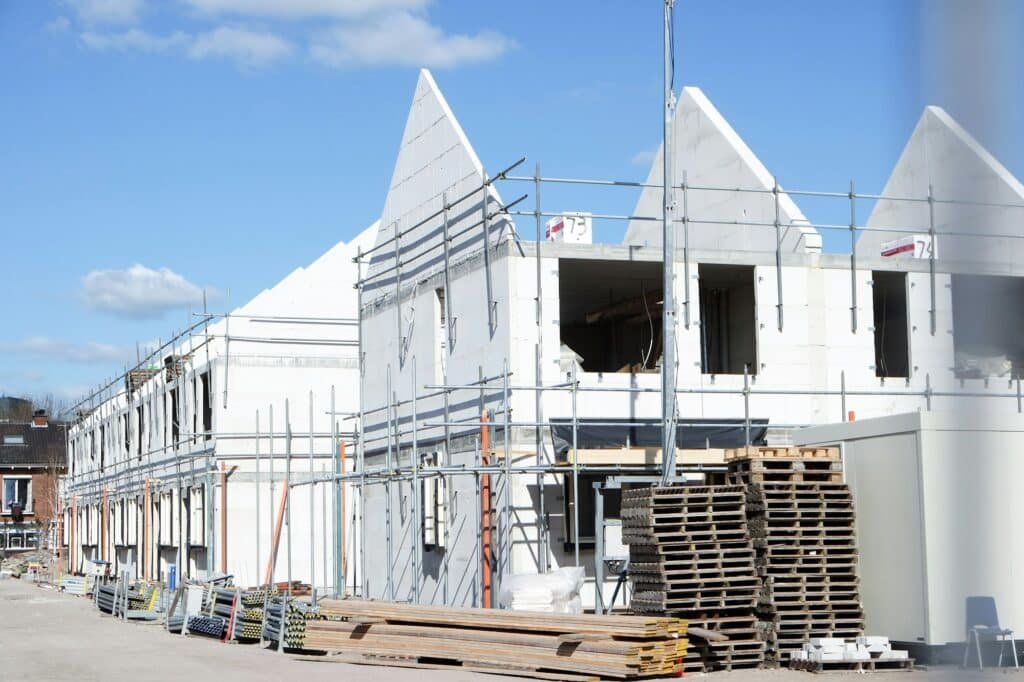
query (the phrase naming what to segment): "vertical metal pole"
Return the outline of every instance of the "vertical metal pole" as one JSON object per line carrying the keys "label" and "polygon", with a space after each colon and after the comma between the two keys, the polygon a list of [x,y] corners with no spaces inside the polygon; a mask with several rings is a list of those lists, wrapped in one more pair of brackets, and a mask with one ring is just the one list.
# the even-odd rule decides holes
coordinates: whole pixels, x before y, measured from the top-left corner
{"label": "vertical metal pole", "polygon": [[936,333],[937,322],[936,317],[936,278],[935,265],[936,239],[934,210],[935,200],[933,191],[933,187],[930,183],[928,187],[929,233],[931,244],[929,259],[930,303],[930,332],[933,337]]}
{"label": "vertical metal pole", "polygon": [[309,493],[309,520],[310,532],[309,536],[310,566],[310,583],[313,603],[315,604],[317,595],[315,561],[315,495],[314,458],[314,408],[313,391],[309,390],[309,435],[308,439],[309,451],[309,476],[310,484],[308,489]]}
{"label": "vertical metal pole", "polygon": [[451,294],[450,269],[450,248],[449,225],[449,207],[446,193],[442,193],[443,213],[443,246],[444,266],[443,277],[445,304],[445,312],[447,343],[447,352],[451,354],[454,344],[454,333]]}
{"label": "vertical metal pole", "polygon": [[773,178],[774,222],[774,227],[776,235],[776,251],[775,255],[776,265],[777,295],[777,321],[779,333],[783,331],[784,323],[782,267],[782,258],[781,254],[782,244],[782,235],[780,217],[780,209],[779,186],[777,178]]}
{"label": "vertical metal pole", "polygon": [[595,609],[597,614],[602,615],[606,612],[603,598],[604,566],[604,501],[602,485],[600,482],[593,482],[595,518],[595,545],[594,560],[595,582]]}
{"label": "vertical metal pole", "polygon": [[205,498],[207,551],[207,578],[213,574],[215,542],[214,539],[214,508],[215,496],[213,490],[213,485],[212,472],[214,465],[208,452],[207,458],[206,475]]}
{"label": "vertical metal pole", "polygon": [[391,502],[393,462],[392,455],[393,437],[392,432],[394,415],[393,410],[391,382],[391,366],[388,365],[386,380],[387,402],[387,435],[385,493],[385,516],[386,534],[387,566],[386,594],[390,600],[394,601],[393,567],[392,524]]}
{"label": "vertical metal pole", "polygon": [[[337,599],[343,596],[346,582],[341,558],[344,550],[342,546],[343,541],[343,534],[342,530],[345,519],[346,512],[341,506],[341,495],[340,488],[343,483],[332,477],[331,489],[332,493],[332,515],[334,532],[333,537],[333,575],[334,595]],[[331,385],[330,398],[331,424],[331,435],[332,471],[335,477],[340,473],[340,454],[337,431],[336,402],[335,386]]]}
{"label": "vertical metal pole", "polygon": [[[324,594],[330,594],[327,589],[328,585],[327,581],[330,574],[331,576],[335,593],[337,583],[333,581],[333,575],[331,574],[330,563],[333,558],[332,553],[328,551],[328,541],[327,489],[325,485],[321,483],[320,487],[321,493],[321,531],[322,535],[320,545],[322,549],[323,563],[323,568]],[[339,483],[332,480],[332,485],[336,487]],[[332,455],[332,461],[336,458]]]}
{"label": "vertical metal pole", "polygon": [[358,535],[359,567],[359,578],[363,581],[360,585],[360,596],[367,598],[369,587],[366,569],[366,544],[364,539],[365,497],[365,445],[363,435],[364,431],[365,371],[364,341],[362,307],[363,293],[362,268],[362,251],[359,245],[356,258],[357,270],[356,290],[357,288],[358,346],[358,361],[359,379],[358,386],[359,408],[359,417],[356,436],[356,464],[360,473],[358,488],[358,517],[355,531]]}
{"label": "vertical metal pole", "polygon": [[578,412],[577,408],[578,382],[576,364],[574,360],[572,367],[572,384],[571,397],[572,419],[572,436],[573,460],[572,464],[573,488],[573,518],[574,566],[579,567],[580,563],[579,511],[579,463],[578,440]]}
{"label": "vertical metal pole", "polygon": [[[442,366],[442,378],[446,387],[448,382],[448,360],[453,352],[454,342],[454,334],[450,274],[449,206],[447,193],[442,193],[442,214],[444,266],[444,298],[447,341]],[[444,436],[444,466],[451,465],[450,392],[446,388],[443,392]],[[445,504],[444,534],[445,548],[449,547],[449,532],[453,502],[449,475],[440,474],[444,487],[446,499]],[[451,551],[445,551],[443,558],[444,579],[443,584],[443,604],[448,605]]]}
{"label": "vertical metal pole", "polygon": [[420,601],[420,588],[423,544],[422,519],[420,506],[422,502],[420,492],[419,461],[417,425],[417,389],[416,358],[414,354],[411,363],[412,393],[411,398],[411,429],[413,473],[413,564],[413,600],[417,605]]}
{"label": "vertical metal pole", "polygon": [[394,257],[395,259],[395,298],[397,342],[398,359],[400,368],[404,365],[404,351],[405,343],[402,334],[401,291],[401,267],[400,236],[399,234],[400,222],[396,220],[395,225]]}
{"label": "vertical metal pole", "polygon": [[856,197],[855,188],[853,180],[851,180],[849,193],[850,207],[850,244],[851,250],[850,259],[851,281],[851,331],[856,334],[858,327],[857,276],[856,244],[857,240]]}
{"label": "vertical metal pole", "polygon": [[[222,403],[223,408],[227,409],[228,397],[228,385],[230,357],[229,355],[230,337],[229,329],[230,315],[225,315],[224,357],[223,361],[224,367],[224,379]],[[184,391],[182,391],[182,399],[179,403],[184,401]],[[179,414],[179,424],[181,423]],[[208,335],[206,340],[209,341]]]}
{"label": "vertical metal pole", "polygon": [[488,209],[489,198],[487,180],[485,175],[481,187],[481,217],[483,229],[483,247],[487,301],[487,312],[489,333],[493,335],[495,328],[494,304],[491,271],[491,260],[490,249]]}
{"label": "vertical metal pole", "polygon": [[848,414],[847,410],[846,393],[846,387],[845,370],[841,370],[840,378],[841,380],[841,402],[842,420],[843,422],[847,421]]}
{"label": "vertical metal pole", "polygon": [[689,192],[687,171],[684,171],[681,187],[682,193],[682,210],[683,244],[684,282],[684,325],[686,329],[690,329],[691,321],[690,277],[689,236],[688,197]]}
{"label": "vertical metal pole", "polygon": [[750,428],[750,412],[749,403],[750,393],[748,363],[744,363],[744,384],[743,389],[744,411],[745,443],[746,450],[745,454],[749,455],[751,443]]}
{"label": "vertical metal pole", "polygon": [[[269,434],[268,449],[269,499],[268,503],[269,517],[269,524],[268,528],[273,535],[275,525],[274,512],[274,442],[275,438],[273,412],[273,406],[271,403],[268,408],[268,424]],[[271,534],[270,539],[271,546],[270,551],[273,552],[273,544],[274,540]],[[271,569],[270,582],[273,583],[273,569]]]}
{"label": "vertical metal pole", "polygon": [[[544,238],[542,225],[541,196],[541,174],[539,161],[535,167],[534,181],[535,201],[535,223],[536,233],[535,254],[536,276],[536,312],[537,342],[535,352],[535,420],[537,424],[535,434],[536,465],[541,468],[544,463],[543,438],[543,310],[542,283],[542,260],[541,256],[542,244]],[[546,573],[548,569],[548,555],[545,516],[545,473],[539,472],[536,476],[536,485],[538,493],[538,506],[536,522],[538,568],[541,573]]]}
{"label": "vertical metal pole", "polygon": [[[672,15],[674,0],[665,0],[663,16],[663,79],[664,83],[663,158],[663,213],[662,217],[663,245],[663,288],[662,423],[662,477],[665,482],[675,476],[676,462],[676,352],[675,343],[676,317],[674,285],[675,233],[674,221],[675,205],[673,194],[674,149],[673,130],[675,107],[675,98],[673,90]],[[576,537],[576,566],[579,566],[578,549],[579,537]],[[578,467],[574,463],[574,479]],[[574,481],[574,496],[578,493]]]}
{"label": "vertical metal pole", "polygon": [[260,504],[260,490],[262,482],[260,450],[260,441],[261,437],[260,428],[260,418],[259,411],[257,408],[256,413],[255,446],[256,470],[255,495],[255,549],[256,553],[255,572],[256,576],[259,576],[260,559],[261,551],[260,528],[261,509]]}
{"label": "vertical metal pole", "polygon": [[286,596],[289,601],[291,597],[292,571],[292,541],[291,504],[292,500],[291,487],[291,439],[292,433],[290,421],[290,403],[288,398],[285,398],[285,444],[286,466],[285,484],[289,487],[282,493],[286,495],[285,506],[285,522],[287,529],[287,543],[288,547],[287,558],[287,581]]}

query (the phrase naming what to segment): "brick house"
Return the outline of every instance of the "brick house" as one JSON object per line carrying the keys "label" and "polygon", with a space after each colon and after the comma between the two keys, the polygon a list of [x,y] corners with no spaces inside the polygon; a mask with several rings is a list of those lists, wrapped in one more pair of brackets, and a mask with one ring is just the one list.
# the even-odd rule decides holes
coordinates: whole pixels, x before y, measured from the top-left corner
{"label": "brick house", "polygon": [[66,430],[64,422],[51,422],[45,410],[36,410],[29,420],[10,419],[0,421],[0,550],[31,549],[46,545],[48,538],[53,537],[53,525],[59,517],[57,492],[60,478],[66,468]]}

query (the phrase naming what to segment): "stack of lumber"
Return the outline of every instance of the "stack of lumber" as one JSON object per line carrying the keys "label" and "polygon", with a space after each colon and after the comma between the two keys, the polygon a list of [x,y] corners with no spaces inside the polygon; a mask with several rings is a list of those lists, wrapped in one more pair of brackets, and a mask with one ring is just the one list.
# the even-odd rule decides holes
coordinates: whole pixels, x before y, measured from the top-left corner
{"label": "stack of lumber", "polygon": [[855,638],[863,634],[863,613],[859,595],[853,499],[849,489],[843,482],[839,452],[834,448],[756,448],[727,453],[731,479],[747,485],[748,526],[756,548],[758,570],[765,583],[758,608],[771,651],[782,662],[812,638]]}
{"label": "stack of lumber", "polygon": [[529,676],[569,679],[592,678],[631,679],[681,674],[687,645],[685,621],[664,617],[539,614],[488,609],[440,607],[344,599],[320,601],[318,619],[306,621],[301,646],[304,650],[346,654],[346,661],[365,662],[395,661],[403,665],[445,665],[476,669],[503,669]]}
{"label": "stack of lumber", "polygon": [[755,553],[747,526],[746,509],[746,489],[742,486],[675,486],[624,491],[622,498],[623,541],[630,547],[630,575],[633,589],[631,608],[638,613],[665,613],[688,619],[690,627],[712,631],[725,636],[724,640],[705,640],[691,644],[685,663],[687,673],[760,666],[764,659],[764,643],[758,635],[756,608],[762,585],[755,568]]}

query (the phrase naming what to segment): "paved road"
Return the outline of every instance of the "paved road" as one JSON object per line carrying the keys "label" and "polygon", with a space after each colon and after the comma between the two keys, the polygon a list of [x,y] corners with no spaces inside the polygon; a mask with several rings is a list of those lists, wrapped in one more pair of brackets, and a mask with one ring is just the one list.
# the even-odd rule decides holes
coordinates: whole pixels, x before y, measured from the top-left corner
{"label": "paved road", "polygon": [[[13,579],[0,579],[0,682],[32,681],[105,682],[195,682],[214,681],[277,682],[285,679],[306,682],[353,680],[362,681],[431,682],[443,681],[512,682],[521,678],[489,676],[455,671],[416,670],[302,661],[254,646],[220,643],[209,639],[168,635],[159,625],[122,622],[99,613],[89,600],[64,595]],[[784,671],[749,671],[701,676],[712,682],[781,682],[816,680],[807,673]],[[933,673],[917,672],[882,676],[895,682],[915,682],[926,679],[949,681],[968,679],[1024,680],[1024,674],[979,675],[953,670]],[[824,678],[851,677],[847,674],[832,674]]]}

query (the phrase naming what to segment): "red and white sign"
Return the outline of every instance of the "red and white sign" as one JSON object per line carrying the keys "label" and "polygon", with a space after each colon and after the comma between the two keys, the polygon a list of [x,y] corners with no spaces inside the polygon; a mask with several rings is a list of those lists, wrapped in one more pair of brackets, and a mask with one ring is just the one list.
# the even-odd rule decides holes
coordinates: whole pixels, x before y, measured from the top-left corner
{"label": "red and white sign", "polygon": [[[884,257],[899,257],[919,259],[928,259],[932,257],[934,248],[931,236],[927,235],[912,235],[906,237],[882,243],[880,255]],[[933,256],[938,257],[937,250]]]}
{"label": "red and white sign", "polygon": [[567,213],[549,219],[546,226],[546,239],[549,241],[592,244],[592,217],[590,213],[575,212]]}

